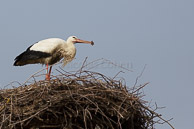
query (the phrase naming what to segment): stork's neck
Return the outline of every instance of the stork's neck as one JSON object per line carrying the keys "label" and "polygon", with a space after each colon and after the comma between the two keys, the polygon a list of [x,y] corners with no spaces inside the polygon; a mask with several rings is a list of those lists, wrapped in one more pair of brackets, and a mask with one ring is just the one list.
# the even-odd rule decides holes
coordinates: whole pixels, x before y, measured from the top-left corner
{"label": "stork's neck", "polygon": [[74,46],[75,47],[74,43],[72,42],[68,42],[67,40],[66,45],[67,43],[68,47]]}
{"label": "stork's neck", "polygon": [[66,42],[68,50],[71,51],[75,51],[75,46],[73,42]]}

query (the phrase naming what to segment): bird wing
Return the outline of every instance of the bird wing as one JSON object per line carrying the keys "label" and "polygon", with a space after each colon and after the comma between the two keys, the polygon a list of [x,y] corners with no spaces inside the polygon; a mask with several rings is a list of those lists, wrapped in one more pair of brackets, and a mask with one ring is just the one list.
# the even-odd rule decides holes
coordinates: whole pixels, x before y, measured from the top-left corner
{"label": "bird wing", "polygon": [[55,54],[58,49],[63,45],[63,48],[65,44],[66,45],[64,40],[57,38],[51,38],[49,39],[42,40],[34,44],[27,48],[27,50],[22,53],[15,58],[14,66],[20,66],[28,64],[40,63],[45,64],[45,58],[50,57],[54,54]]}
{"label": "bird wing", "polygon": [[29,50],[34,51],[38,51],[42,52],[51,53],[58,47],[60,47],[63,43],[64,45],[65,41],[61,39],[57,38],[51,38],[43,40],[42,40],[36,43],[29,48]]}
{"label": "bird wing", "polygon": [[20,66],[28,64],[41,63],[40,61],[42,58],[46,58],[50,56],[51,56],[51,54],[43,52],[38,51],[34,51],[28,50],[26,51],[25,51],[19,55],[15,58],[14,66]]}

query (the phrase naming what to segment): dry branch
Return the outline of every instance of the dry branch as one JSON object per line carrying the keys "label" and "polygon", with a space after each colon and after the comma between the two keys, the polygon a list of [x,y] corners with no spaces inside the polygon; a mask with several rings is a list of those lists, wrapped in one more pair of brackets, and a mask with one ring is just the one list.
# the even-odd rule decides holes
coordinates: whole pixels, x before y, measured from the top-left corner
{"label": "dry branch", "polygon": [[11,89],[5,89],[0,91],[0,128],[3,129],[36,129],[34,128],[44,129],[100,129],[152,129],[157,121],[154,121],[155,118],[165,120],[153,110],[146,106],[146,101],[143,101],[139,92],[147,83],[138,88],[134,92],[134,89],[130,91],[127,88],[120,80],[115,80],[100,73],[84,70],[82,69],[77,72],[71,73],[67,73],[62,70],[58,71],[62,74],[50,81],[35,81],[35,83]]}

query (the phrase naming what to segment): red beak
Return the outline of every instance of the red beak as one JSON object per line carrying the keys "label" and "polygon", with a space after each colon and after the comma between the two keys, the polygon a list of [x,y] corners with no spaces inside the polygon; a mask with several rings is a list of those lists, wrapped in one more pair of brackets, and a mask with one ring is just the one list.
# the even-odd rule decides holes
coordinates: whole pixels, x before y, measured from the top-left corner
{"label": "red beak", "polygon": [[76,43],[84,43],[94,45],[94,42],[93,41],[89,41],[78,39],[76,39]]}

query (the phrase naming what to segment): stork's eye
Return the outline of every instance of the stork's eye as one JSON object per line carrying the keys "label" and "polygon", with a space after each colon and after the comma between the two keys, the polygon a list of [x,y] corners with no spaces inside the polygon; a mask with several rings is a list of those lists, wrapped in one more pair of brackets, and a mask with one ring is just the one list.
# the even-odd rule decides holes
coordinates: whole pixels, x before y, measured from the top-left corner
{"label": "stork's eye", "polygon": [[77,38],[75,37],[71,37],[75,39]]}

